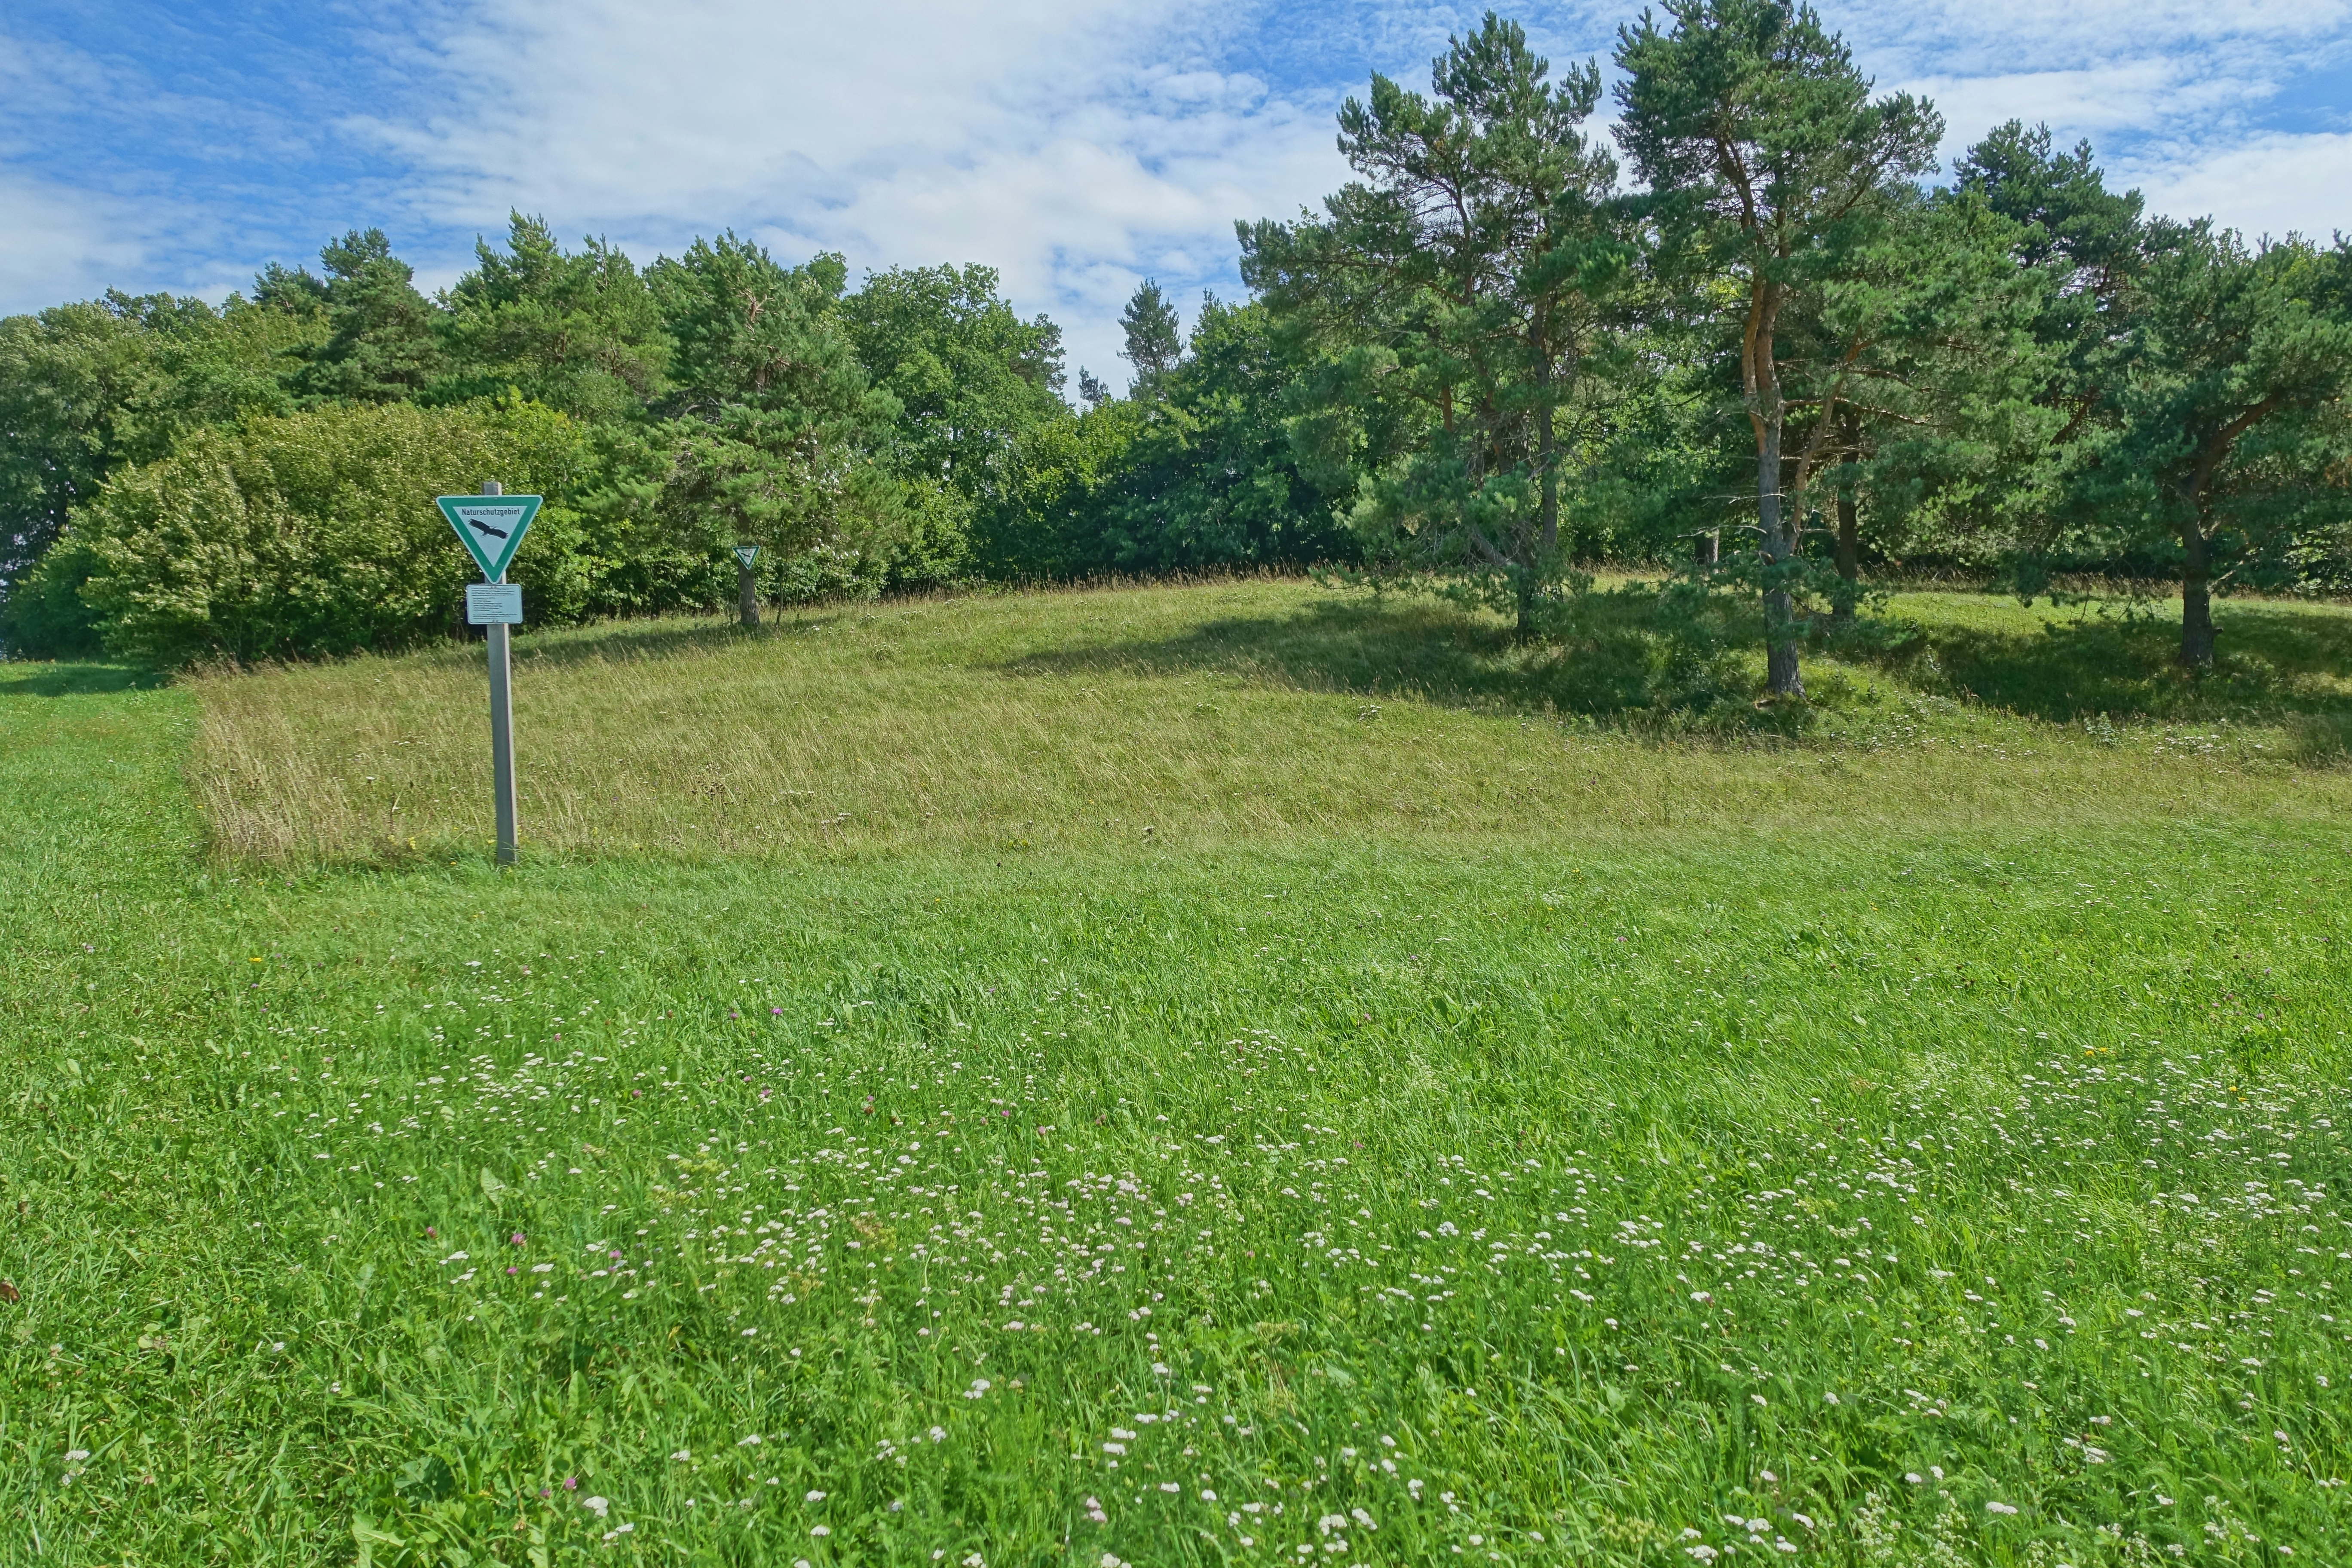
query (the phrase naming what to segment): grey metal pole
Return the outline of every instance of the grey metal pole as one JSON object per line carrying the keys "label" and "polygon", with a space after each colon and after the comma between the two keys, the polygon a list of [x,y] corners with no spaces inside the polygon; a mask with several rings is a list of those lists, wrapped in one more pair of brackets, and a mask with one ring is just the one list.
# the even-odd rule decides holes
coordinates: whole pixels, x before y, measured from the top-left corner
{"label": "grey metal pole", "polygon": [[[517,864],[517,814],[511,721],[509,628],[504,623],[487,626],[497,842],[496,859],[500,867]],[[480,487],[485,496],[502,495],[502,484],[489,480]],[[496,581],[505,582],[503,572]]]}

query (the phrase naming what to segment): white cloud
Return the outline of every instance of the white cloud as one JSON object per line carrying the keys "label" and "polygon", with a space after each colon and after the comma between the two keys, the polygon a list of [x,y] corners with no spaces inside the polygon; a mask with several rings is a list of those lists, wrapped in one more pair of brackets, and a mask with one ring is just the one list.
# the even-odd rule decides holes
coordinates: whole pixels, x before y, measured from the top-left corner
{"label": "white cloud", "polygon": [[1987,131],[2011,119],[2064,128],[2062,135],[2100,138],[2117,132],[2143,132],[2160,125],[2232,108],[2243,102],[2246,89],[2242,82],[2197,79],[2184,61],[2167,58],[2142,58],[2094,68],[2042,70],[1975,77],[1929,76],[1902,81],[1903,89],[1932,98],[1947,122],[1947,151],[1959,151],[1981,139]]}
{"label": "white cloud", "polygon": [[[143,255],[131,208],[92,191],[0,164],[0,310],[29,309],[103,290],[117,269],[136,266]],[[36,153],[30,132],[37,117],[56,114],[72,94],[107,86],[97,66],[83,56],[0,33],[0,98],[12,110],[0,118],[0,157],[31,163]]]}
{"label": "white cloud", "polygon": [[1927,91],[1944,108],[1956,137],[1967,142],[2009,118],[2047,121],[2068,135],[2166,129],[2174,134],[2197,137],[2229,132],[2285,78],[2308,66],[2311,48],[2342,37],[2352,20],[2352,0],[2289,0],[2265,5],[2239,0],[1941,0],[1937,3],[1889,5],[1874,0],[1830,17],[1855,43],[1858,58],[1887,85]]}
{"label": "white cloud", "polygon": [[2273,134],[2210,153],[2191,162],[2118,170],[2125,180],[2141,184],[2152,210],[2183,217],[2211,216],[2221,225],[2241,230],[2250,240],[2264,235],[2282,238],[2291,230],[2325,243],[2337,227],[2352,227],[2345,194],[2352,189],[2352,133]]}
{"label": "white cloud", "polygon": [[2175,57],[2191,64],[2217,50],[2241,55],[2340,35],[2352,13],[2344,0],[1873,0],[1855,5],[1832,5],[1825,18],[1874,60],[1902,61],[1908,69],[1967,76],[2005,73],[2029,64],[2036,69],[2084,68],[2137,58]]}
{"label": "white cloud", "polygon": [[1946,163],[2005,120],[2048,123],[2061,145],[2088,137],[2117,188],[2139,185],[2151,211],[2186,217],[2209,214],[2252,234],[2295,229],[2322,235],[2352,218],[2345,206],[2346,138],[2264,130],[2261,119],[2282,88],[2341,48],[2352,24],[2352,0],[1941,0],[1895,5],[1874,1],[1831,14],[1885,85],[1926,93],[1946,115]]}
{"label": "white cloud", "polygon": [[782,253],[839,248],[857,266],[977,260],[998,266],[1017,305],[1065,321],[1074,364],[1116,373],[1117,305],[1147,272],[1182,291],[1232,272],[1234,218],[1286,210],[1337,182],[1328,102],[1293,103],[1253,76],[1217,68],[1218,47],[1236,8],[1207,0],[1013,0],[985,6],[888,0],[837,10],[725,0],[667,6],[499,0],[427,45],[447,90],[441,109],[417,121],[366,120],[356,127],[420,171],[411,198],[420,212],[495,229],[509,205],[545,214],[565,229],[602,228],[660,249],[728,224],[770,239]]}
{"label": "white cloud", "polygon": [[[1348,177],[1332,144],[1336,102],[1379,68],[1418,84],[1447,33],[1475,26],[1486,0],[871,0],[852,8],[790,0],[428,0],[360,24],[342,7],[293,54],[235,52],[257,74],[219,79],[88,30],[79,42],[0,40],[0,308],[20,308],[110,284],[220,290],[273,254],[302,255],[344,226],[383,223],[430,286],[455,278],[469,231],[500,232],[509,205],[547,216],[563,234],[604,233],[642,259],[730,225],[793,258],[833,247],[859,268],[956,260],[996,265],[1020,310],[1050,311],[1067,330],[1071,363],[1118,380],[1117,311],[1139,278],[1155,275],[1188,312],[1202,285],[1233,286],[1234,219],[1294,214]],[[1927,91],[1947,112],[1949,156],[2006,118],[2048,121],[2063,142],[2087,134],[2122,180],[2143,184],[2158,210],[2212,213],[2249,229],[2328,231],[2340,218],[2344,139],[2278,134],[2262,117],[2282,87],[2352,42],[2352,0],[1829,0],[1827,16],[1883,84]],[[1513,5],[1538,47],[1563,65],[1608,49],[1639,0]],[[320,112],[329,101],[366,107],[338,121]]]}
{"label": "white cloud", "polygon": [[[1018,307],[1049,311],[1066,327],[1071,362],[1116,377],[1117,310],[1140,277],[1154,275],[1187,305],[1201,286],[1232,279],[1234,219],[1293,213],[1347,177],[1332,146],[1335,100],[1377,65],[1419,80],[1425,58],[1475,16],[1452,5],[1272,6],[1264,0],[1002,0],[987,6],[890,0],[836,9],[757,0],[693,0],[656,8],[623,0],[489,0],[417,46],[444,88],[434,111],[353,123],[413,169],[407,196],[420,216],[497,228],[509,205],[545,214],[568,231],[603,230],[641,252],[678,247],[693,234],[731,225],[790,256],[838,248],[857,267],[981,259],[999,268]],[[2299,171],[2328,166],[2326,147],[2277,137],[2248,142],[2246,119],[2306,48],[2346,33],[2352,0],[1934,0],[1928,5],[1871,3],[1830,11],[1883,82],[1927,92],[1946,110],[1948,157],[2007,118],[2048,121],[2063,141],[2088,134],[2169,211],[2210,187],[2242,209],[2311,227],[2328,197]],[[1604,54],[1617,14],[1579,3],[1530,16],[1538,45],[1566,62],[1579,37]]]}
{"label": "white cloud", "polygon": [[64,300],[88,298],[136,275],[152,247],[152,235],[143,232],[135,209],[123,203],[0,171],[0,209],[9,216],[0,226],[0,301],[17,301],[27,310]]}

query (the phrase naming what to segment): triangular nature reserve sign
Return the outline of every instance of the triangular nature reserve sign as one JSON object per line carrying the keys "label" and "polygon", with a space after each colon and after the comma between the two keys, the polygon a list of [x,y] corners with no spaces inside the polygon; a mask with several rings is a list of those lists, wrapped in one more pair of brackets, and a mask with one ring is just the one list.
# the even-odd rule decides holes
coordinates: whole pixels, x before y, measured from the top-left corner
{"label": "triangular nature reserve sign", "polygon": [[541,508],[542,498],[535,495],[476,496],[436,496],[436,504],[482,570],[486,583],[500,581],[519,545]]}
{"label": "triangular nature reserve sign", "polygon": [[748,569],[752,566],[761,548],[756,545],[738,545],[733,548],[733,553],[742,567]]}

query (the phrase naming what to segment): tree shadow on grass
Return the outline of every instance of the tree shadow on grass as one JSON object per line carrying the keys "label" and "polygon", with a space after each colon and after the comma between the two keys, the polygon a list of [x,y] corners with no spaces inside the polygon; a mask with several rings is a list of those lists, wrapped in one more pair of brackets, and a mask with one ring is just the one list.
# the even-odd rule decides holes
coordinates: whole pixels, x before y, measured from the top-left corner
{"label": "tree shadow on grass", "polygon": [[1515,713],[1575,713],[1654,725],[1663,721],[1748,730],[1780,725],[1752,709],[1753,676],[1731,650],[1746,631],[1743,614],[1733,607],[1671,618],[1650,595],[1589,595],[1553,637],[1518,640],[1502,621],[1425,600],[1345,598],[1316,603],[1297,613],[1218,619],[1171,636],[1028,655],[996,667],[1002,674],[1076,676],[1118,673],[1158,677],[1208,673],[1371,699],[1418,699],[1445,706]]}
{"label": "tree shadow on grass", "polygon": [[[1757,709],[1761,620],[1752,605],[1728,598],[1674,601],[1649,589],[1591,594],[1567,606],[1552,637],[1517,640],[1501,620],[1422,600],[1332,599],[1295,613],[1222,619],[1163,637],[1118,641],[1027,656],[996,667],[1005,675],[1213,674],[1370,699],[1415,698],[1451,707],[1587,716],[1641,734],[1748,736],[1792,733],[1807,726],[1810,704]],[[1825,635],[1822,650],[1879,667],[1906,683],[2058,724],[2093,718],[2200,722],[2225,717],[2281,724],[2294,732],[2303,760],[2326,763],[2352,753],[2352,616],[2292,605],[2244,604],[2216,606],[2221,652],[2212,672],[2193,678],[2177,665],[2179,625],[2147,616],[2092,613],[2032,631],[2002,632],[1932,623],[1866,621],[1853,632]],[[1839,669],[1816,663],[1807,672],[1815,704],[1841,701]]]}
{"label": "tree shadow on grass", "polygon": [[[556,668],[633,658],[655,658],[716,652],[749,645],[785,643],[794,638],[825,632],[887,610],[895,601],[884,599],[831,601],[767,608],[758,629],[746,629],[731,614],[678,615],[591,622],[573,626],[552,627],[540,636],[519,637],[513,647],[512,658],[519,665],[530,660]],[[480,641],[447,646],[477,660],[484,657]]]}
{"label": "tree shadow on grass", "polygon": [[1913,681],[2035,718],[2065,724],[2095,716],[2189,721],[2231,717],[2286,722],[2352,721],[2352,616],[2287,605],[2217,605],[2218,652],[2212,670],[2194,676],[2179,664],[2179,621],[2147,616],[2090,614],[2031,631],[1998,632],[1970,627],[1923,626],[1923,638],[1892,659],[1898,672]]}
{"label": "tree shadow on grass", "polygon": [[[559,667],[634,658],[661,658],[678,655],[713,652],[749,641],[791,636],[792,626],[763,625],[758,631],[747,631],[732,620],[662,618],[593,623],[581,628],[559,628],[551,636],[516,639],[512,656],[516,663],[532,662]],[[459,650],[477,660],[484,656],[481,644],[473,643]]]}
{"label": "tree shadow on grass", "polygon": [[164,678],[157,672],[124,666],[68,662],[11,662],[0,665],[0,698],[45,698],[111,694],[126,691],[152,689],[163,684]]}

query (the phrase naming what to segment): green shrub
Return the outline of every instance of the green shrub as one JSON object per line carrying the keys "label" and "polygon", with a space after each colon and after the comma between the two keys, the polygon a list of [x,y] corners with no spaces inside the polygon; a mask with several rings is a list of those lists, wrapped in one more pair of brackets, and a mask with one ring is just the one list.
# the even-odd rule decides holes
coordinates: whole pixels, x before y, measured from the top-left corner
{"label": "green shrub", "polygon": [[79,592],[98,564],[94,554],[77,539],[69,536],[55,543],[31,570],[11,585],[5,599],[0,599],[0,647],[7,657],[54,659],[92,657],[103,652],[97,613]]}
{"label": "green shrub", "polygon": [[535,623],[577,619],[589,606],[597,574],[579,516],[562,501],[581,482],[589,450],[581,430],[563,416],[530,404],[432,409],[402,405],[329,408],[193,433],[166,458],[120,473],[74,517],[68,537],[95,563],[80,593],[98,616],[108,652],[170,668],[217,657],[241,661],[400,648],[451,628],[475,568],[432,502],[436,494],[473,492],[483,479],[550,497],[509,571]]}
{"label": "green shrub", "polygon": [[1118,570],[1106,539],[1106,510],[1115,504],[1145,412],[1130,400],[1113,400],[1074,419],[1053,421],[1024,433],[1008,458],[1003,481],[983,502],[973,530],[973,554],[979,567],[989,577],[1018,581],[1064,579]]}

